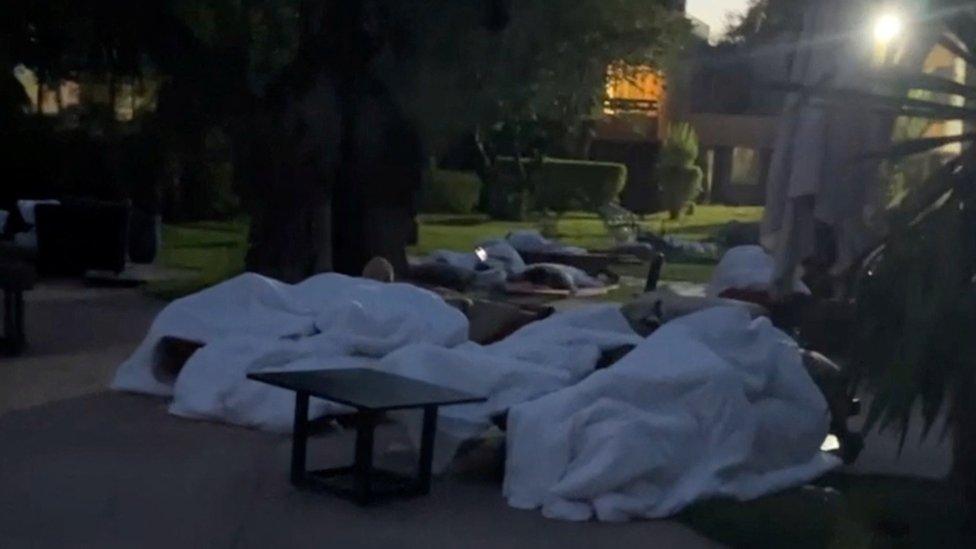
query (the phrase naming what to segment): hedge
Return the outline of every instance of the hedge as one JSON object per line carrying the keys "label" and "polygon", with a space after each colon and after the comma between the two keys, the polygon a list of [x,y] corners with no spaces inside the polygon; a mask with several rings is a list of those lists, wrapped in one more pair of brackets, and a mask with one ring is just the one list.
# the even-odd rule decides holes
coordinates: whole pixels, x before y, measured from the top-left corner
{"label": "hedge", "polygon": [[[529,175],[534,192],[534,208],[540,210],[550,210],[556,212],[563,212],[575,210],[597,211],[602,207],[617,200],[627,181],[627,169],[625,165],[617,163],[567,159],[545,158],[541,163],[531,160],[523,160]],[[498,161],[500,172],[514,170],[514,159],[501,157]]]}
{"label": "hedge", "polygon": [[426,179],[421,198],[421,208],[424,212],[433,213],[445,213],[464,214],[471,213],[479,201],[481,190],[481,181],[477,174],[469,172],[433,169]]}

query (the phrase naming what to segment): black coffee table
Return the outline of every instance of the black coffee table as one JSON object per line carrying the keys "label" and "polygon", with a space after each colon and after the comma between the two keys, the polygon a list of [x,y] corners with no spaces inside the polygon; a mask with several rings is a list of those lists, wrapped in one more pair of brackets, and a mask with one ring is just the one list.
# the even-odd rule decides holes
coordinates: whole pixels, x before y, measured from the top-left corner
{"label": "black coffee table", "polygon": [[[376,497],[408,497],[428,494],[430,490],[432,460],[438,410],[440,406],[485,402],[486,398],[371,369],[357,368],[295,372],[256,373],[247,375],[250,379],[293,391],[296,395],[291,467],[291,482],[297,486],[325,490],[363,505],[371,504]],[[307,440],[311,430],[308,415],[309,400],[313,396],[347,405],[356,409],[352,417],[356,426],[355,460],[352,466],[313,471],[306,469]],[[387,411],[422,408],[424,412],[420,455],[417,477],[408,477],[373,467],[374,430],[383,413]]]}

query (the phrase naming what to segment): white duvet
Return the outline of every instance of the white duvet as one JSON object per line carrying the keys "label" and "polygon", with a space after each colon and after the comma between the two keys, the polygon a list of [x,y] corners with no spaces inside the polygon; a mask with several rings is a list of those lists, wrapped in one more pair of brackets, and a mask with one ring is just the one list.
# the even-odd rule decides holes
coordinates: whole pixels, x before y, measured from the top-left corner
{"label": "white duvet", "polygon": [[547,517],[577,520],[596,518],[609,521],[670,516],[697,500],[715,496],[749,499],[810,481],[838,464],[837,459],[819,451],[830,423],[826,401],[805,371],[795,343],[764,319],[751,320],[745,308],[713,308],[666,324],[613,367],[599,371],[574,386],[513,408],[508,419],[508,448],[504,492],[510,504],[520,508],[540,508]]}
{"label": "white duvet", "polygon": [[[593,370],[602,350],[640,341],[615,306],[596,307],[553,317],[523,328],[502,342],[485,347],[467,341],[468,319],[435,294],[411,285],[391,284],[333,274],[319,275],[293,286],[252,274],[245,274],[199,293],[173,302],[160,313],[142,344],[118,370],[111,386],[116,389],[172,397],[169,412],[185,417],[226,422],[280,432],[291,430],[294,398],[291,392],[247,380],[247,373],[267,370],[289,371],[357,367],[376,368],[490,397],[488,403],[442,409],[439,432],[444,438],[441,466],[458,443],[489,428],[491,416],[517,404],[578,382]],[[164,377],[158,370],[160,340],[168,335],[207,344],[191,356],[175,380]],[[309,415],[315,417],[347,410],[343,406],[312,398]]]}
{"label": "white duvet", "polygon": [[[785,335],[735,309],[715,309],[670,323],[645,342],[632,330],[616,305],[595,306],[557,315],[525,327],[497,344],[482,346],[467,341],[467,319],[433,293],[408,285],[381,283],[331,274],[319,275],[297,285],[289,285],[249,273],[175,302],[161,312],[143,343],[117,371],[113,388],[172,397],[170,411],[179,416],[220,421],[286,433],[291,427],[294,399],[290,392],[247,380],[246,373],[263,370],[303,370],[360,366],[375,368],[489,397],[486,403],[442,408],[438,425],[435,468],[447,466],[461,441],[484,434],[495,414],[509,412],[508,453],[505,493],[514,507],[542,507],[547,516],[574,519],[596,516],[606,520],[671,514],[700,497],[721,494],[745,499],[808,480],[835,464],[817,450],[826,433],[827,406],[803,368],[796,348]],[[159,341],[167,335],[207,344],[192,356],[174,380],[157,372]],[[594,373],[601,351],[629,344],[640,346],[616,366]],[[343,410],[342,406],[313,398],[310,413],[314,417]],[[399,415],[414,443],[419,439],[418,414]]]}

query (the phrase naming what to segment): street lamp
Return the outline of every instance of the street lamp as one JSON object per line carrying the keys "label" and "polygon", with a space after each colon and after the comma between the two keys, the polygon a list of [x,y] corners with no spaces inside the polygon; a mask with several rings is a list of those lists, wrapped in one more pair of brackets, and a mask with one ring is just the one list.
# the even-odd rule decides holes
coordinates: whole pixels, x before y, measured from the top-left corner
{"label": "street lamp", "polygon": [[875,39],[878,45],[887,46],[904,32],[904,23],[902,18],[897,13],[889,12],[880,15],[875,21],[873,30]]}
{"label": "street lamp", "polygon": [[899,43],[905,32],[905,20],[898,12],[889,10],[880,13],[873,21],[872,31],[874,42],[874,54],[875,62],[882,66],[887,65],[893,56],[897,59],[899,48]]}

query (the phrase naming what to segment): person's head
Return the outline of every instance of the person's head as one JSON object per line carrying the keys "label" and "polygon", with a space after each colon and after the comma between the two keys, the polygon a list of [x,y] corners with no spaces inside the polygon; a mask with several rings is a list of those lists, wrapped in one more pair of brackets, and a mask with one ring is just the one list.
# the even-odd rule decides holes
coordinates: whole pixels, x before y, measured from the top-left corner
{"label": "person's head", "polygon": [[362,277],[364,278],[386,283],[394,282],[395,278],[394,269],[391,263],[383,257],[375,257],[366,264],[363,270]]}

